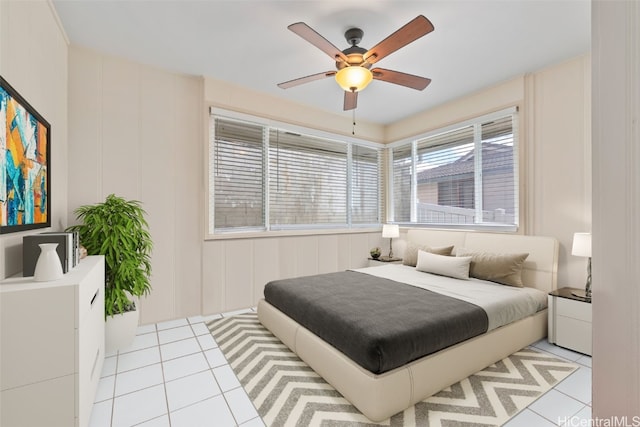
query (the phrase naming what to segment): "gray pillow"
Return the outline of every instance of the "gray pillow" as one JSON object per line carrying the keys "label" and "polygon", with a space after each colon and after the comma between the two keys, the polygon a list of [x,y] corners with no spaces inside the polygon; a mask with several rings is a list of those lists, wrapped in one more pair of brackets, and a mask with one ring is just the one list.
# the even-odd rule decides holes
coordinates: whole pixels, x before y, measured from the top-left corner
{"label": "gray pillow", "polygon": [[421,250],[439,255],[450,256],[454,246],[450,246],[442,247],[432,248],[426,245],[420,245],[414,242],[408,241],[404,252],[402,265],[406,265],[416,267],[417,262],[418,258],[418,251]]}
{"label": "gray pillow", "polygon": [[461,248],[456,251],[456,256],[472,256],[470,267],[469,276],[510,286],[519,287],[523,287],[522,276],[522,269],[524,262],[529,254],[527,253],[515,253],[507,254],[483,252],[475,252]]}

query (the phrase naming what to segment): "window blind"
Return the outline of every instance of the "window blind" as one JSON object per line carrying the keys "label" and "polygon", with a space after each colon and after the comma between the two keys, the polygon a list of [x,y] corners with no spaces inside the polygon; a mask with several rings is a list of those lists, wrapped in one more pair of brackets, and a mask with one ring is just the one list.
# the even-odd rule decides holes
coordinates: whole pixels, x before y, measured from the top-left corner
{"label": "window blind", "polygon": [[214,157],[213,161],[214,205],[214,227],[219,230],[249,228],[249,229],[264,228],[264,191],[263,168],[263,126],[224,119],[216,118],[214,124]]}
{"label": "window blind", "polygon": [[381,201],[379,187],[380,189],[381,166],[380,151],[376,149],[354,145],[352,148],[352,161],[351,212],[353,224],[380,224]]}
{"label": "window blind", "polygon": [[270,193],[269,210],[271,229],[285,228],[289,225],[347,225],[347,145],[345,144],[279,130],[273,128],[269,134],[269,189]]}
{"label": "window blind", "polygon": [[209,182],[209,233],[306,229],[315,228],[346,228],[354,226],[379,225],[381,221],[382,203],[381,199],[382,149],[373,144],[344,141],[338,135],[334,140],[325,135],[301,134],[261,123],[258,118],[255,123],[242,118],[219,116],[212,113],[210,119]]}

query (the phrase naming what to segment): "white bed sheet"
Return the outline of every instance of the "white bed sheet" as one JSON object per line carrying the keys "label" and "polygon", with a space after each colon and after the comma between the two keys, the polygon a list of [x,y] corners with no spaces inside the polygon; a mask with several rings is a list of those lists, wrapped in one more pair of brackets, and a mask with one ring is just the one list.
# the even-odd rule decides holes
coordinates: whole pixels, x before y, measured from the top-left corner
{"label": "white bed sheet", "polygon": [[432,291],[477,305],[484,309],[487,314],[489,322],[488,331],[532,315],[547,307],[547,294],[537,289],[525,287],[521,288],[512,287],[472,278],[468,280],[456,279],[418,271],[413,267],[397,264],[386,265],[352,270],[359,272],[407,284]]}

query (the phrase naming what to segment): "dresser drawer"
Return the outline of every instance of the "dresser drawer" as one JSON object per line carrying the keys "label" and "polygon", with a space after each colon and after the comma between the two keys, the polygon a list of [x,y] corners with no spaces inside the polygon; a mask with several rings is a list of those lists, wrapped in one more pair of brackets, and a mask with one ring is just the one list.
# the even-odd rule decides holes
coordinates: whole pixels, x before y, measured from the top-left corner
{"label": "dresser drawer", "polygon": [[2,404],[2,411],[0,411],[0,426],[7,427],[32,427],[36,426],[57,427],[71,427],[76,426],[74,412],[74,403],[73,398],[74,394],[75,376],[72,374],[0,392],[0,400]]}
{"label": "dresser drawer", "polygon": [[73,374],[75,366],[74,360],[76,332],[74,328],[75,316],[74,305],[75,295],[74,288],[70,286],[56,287],[51,286],[30,290],[21,290],[0,294],[0,346],[2,353],[0,360],[0,389],[5,390],[41,381]]}
{"label": "dresser drawer", "polygon": [[[100,293],[104,292],[104,258],[101,257],[97,262],[96,267],[91,269],[86,275],[78,289],[78,325],[82,325],[86,316],[93,311]],[[80,266],[84,267],[81,262]],[[102,303],[102,307],[104,307],[104,303]]]}
{"label": "dresser drawer", "polygon": [[591,323],[592,319],[592,315],[591,304],[589,303],[572,300],[565,298],[557,298],[556,303],[556,309],[557,315],[571,318],[586,322]]}
{"label": "dresser drawer", "polygon": [[590,322],[586,322],[572,318],[558,315],[556,318],[556,341],[558,345],[590,355],[592,354],[592,330]]}

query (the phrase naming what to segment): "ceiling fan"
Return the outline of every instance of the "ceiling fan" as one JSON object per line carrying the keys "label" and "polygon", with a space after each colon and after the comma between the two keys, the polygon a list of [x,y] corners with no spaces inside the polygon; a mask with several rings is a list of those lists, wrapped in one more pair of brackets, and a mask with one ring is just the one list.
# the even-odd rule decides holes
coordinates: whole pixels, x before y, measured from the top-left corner
{"label": "ceiling fan", "polygon": [[345,33],[345,38],[352,46],[341,51],[330,42],[302,21],[288,26],[290,30],[321,50],[335,60],[336,71],[332,70],[295,79],[277,84],[281,88],[285,89],[324,78],[334,76],[337,82],[345,91],[344,102],[344,110],[354,110],[357,106],[357,93],[363,89],[374,79],[396,84],[422,91],[430,83],[431,79],[391,70],[380,68],[370,69],[373,64],[392,53],[434,30],[434,26],[426,17],[419,15],[369,50],[357,46],[364,34],[360,28],[349,28]]}

